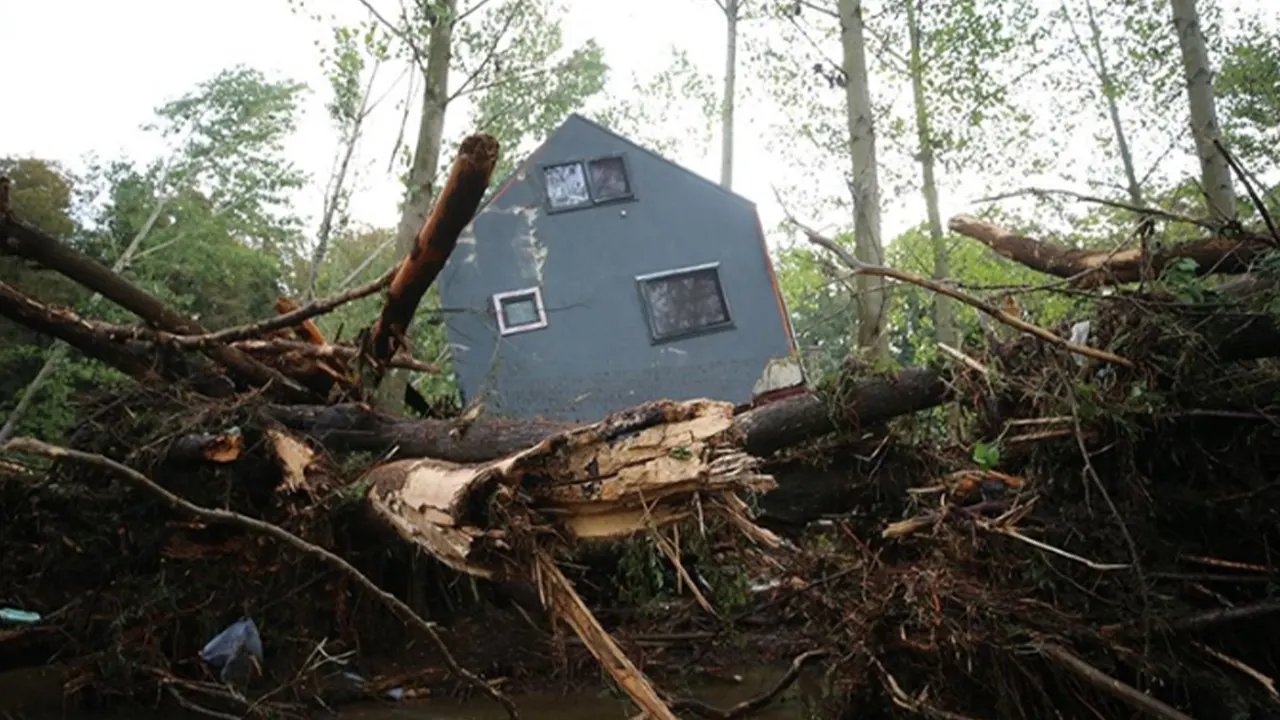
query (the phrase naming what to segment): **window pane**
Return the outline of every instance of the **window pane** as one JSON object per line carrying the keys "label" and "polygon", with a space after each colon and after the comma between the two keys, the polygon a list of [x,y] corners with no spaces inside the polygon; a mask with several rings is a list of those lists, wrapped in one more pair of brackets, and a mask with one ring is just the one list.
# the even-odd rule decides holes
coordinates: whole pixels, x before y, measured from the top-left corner
{"label": "window pane", "polygon": [[504,325],[508,328],[535,323],[540,320],[534,298],[530,295],[504,299],[502,303]]}
{"label": "window pane", "polygon": [[624,162],[619,156],[611,158],[602,158],[590,161],[588,165],[592,187],[594,191],[596,200],[605,200],[629,196],[631,192]]}
{"label": "window pane", "polygon": [[560,165],[545,167],[544,174],[549,201],[553,208],[559,208],[570,207],[589,202],[590,198],[583,169],[580,163],[569,163]]}
{"label": "window pane", "polygon": [[645,297],[649,306],[655,334],[659,338],[727,323],[729,319],[716,269],[706,269],[647,281],[643,284]]}

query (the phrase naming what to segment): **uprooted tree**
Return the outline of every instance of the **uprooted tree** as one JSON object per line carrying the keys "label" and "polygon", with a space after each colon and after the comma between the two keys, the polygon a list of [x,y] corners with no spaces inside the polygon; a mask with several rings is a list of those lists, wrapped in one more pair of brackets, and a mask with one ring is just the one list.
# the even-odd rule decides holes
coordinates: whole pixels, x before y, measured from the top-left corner
{"label": "uprooted tree", "polygon": [[[46,611],[46,623],[0,631],[0,670],[80,648],[68,689],[110,694],[110,677],[163,689],[185,707],[239,716],[300,710],[342,666],[324,648],[331,632],[287,653],[273,689],[251,699],[206,679],[187,653],[215,627],[198,610],[211,594],[292,628],[319,621],[350,648],[379,621],[356,609],[372,599],[430,645],[428,665],[518,711],[490,674],[467,669],[474,645],[493,642],[491,627],[452,644],[422,610],[431,605],[406,569],[420,551],[450,573],[501,588],[565,626],[636,706],[652,717],[737,717],[769,703],[811,662],[827,658],[842,706],[896,708],[928,717],[1042,717],[1056,711],[1209,717],[1214,706],[1247,713],[1275,699],[1276,660],[1254,640],[1275,627],[1277,570],[1266,552],[1280,525],[1274,518],[1280,328],[1275,311],[1276,238],[1235,229],[1154,253],[1142,248],[1092,254],[1029,238],[971,217],[954,218],[951,228],[1024,265],[1060,278],[1073,292],[1150,280],[1152,286],[1096,297],[1096,312],[1082,328],[1046,328],[943,282],[860,262],[814,231],[807,236],[845,262],[849,271],[939,292],[1016,331],[1013,338],[967,354],[953,347],[954,364],[873,373],[851,362],[831,385],[747,409],[702,399],[651,402],[584,425],[497,418],[405,419],[374,410],[369,401],[389,367],[439,372],[406,352],[415,312],[486,192],[499,153],[494,138],[476,134],[465,141],[409,256],[375,282],[304,306],[282,297],[277,316],[234,328],[207,329],[70,246],[13,216],[0,183],[0,249],[73,280],[139,317],[140,325],[107,324],[43,302],[22,289],[0,283],[0,314],[136,379],[138,389],[94,404],[65,448],[28,438],[0,438],[5,564],[13,601]],[[773,691],[726,710],[668,694],[592,609],[591,574],[563,561],[647,538],[690,600],[692,639],[759,624],[789,637],[795,660]],[[952,401],[974,416],[976,450],[912,456],[890,425]],[[735,549],[745,572],[775,580],[730,616],[686,551],[709,538]],[[845,509],[873,509],[839,519],[835,552],[799,548],[765,520],[834,511],[833,491]],[[352,343],[330,343],[311,321],[343,303],[383,292],[379,317]],[[1210,302],[1182,303],[1166,281],[1172,267],[1186,283],[1199,275],[1248,273],[1258,281],[1248,298],[1221,288]],[[188,580],[155,594],[130,585],[167,568],[185,568]],[[432,683],[425,671],[378,676],[361,693]],[[70,521],[97,543],[117,543],[119,559],[93,567],[95,549],[60,528]],[[77,605],[76,591],[103,593],[119,616]],[[295,594],[306,598],[308,611],[274,609]],[[192,563],[205,563],[208,579],[190,580]],[[1186,637],[1212,627],[1216,642]]]}

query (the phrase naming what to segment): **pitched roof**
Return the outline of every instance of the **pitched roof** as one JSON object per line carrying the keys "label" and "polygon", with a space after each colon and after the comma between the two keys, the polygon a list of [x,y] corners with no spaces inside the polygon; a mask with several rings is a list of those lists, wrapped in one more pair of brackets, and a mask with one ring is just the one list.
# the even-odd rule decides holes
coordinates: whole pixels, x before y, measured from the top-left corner
{"label": "pitched roof", "polygon": [[638,151],[646,154],[664,163],[729,196],[754,207],[754,201],[725,187],[686,167],[630,139],[607,127],[578,113],[569,113],[566,119],[514,168],[512,172],[501,181],[477,209],[477,214],[500,196],[517,179],[524,173],[546,146],[550,139],[563,132],[573,123],[580,123],[601,132]]}

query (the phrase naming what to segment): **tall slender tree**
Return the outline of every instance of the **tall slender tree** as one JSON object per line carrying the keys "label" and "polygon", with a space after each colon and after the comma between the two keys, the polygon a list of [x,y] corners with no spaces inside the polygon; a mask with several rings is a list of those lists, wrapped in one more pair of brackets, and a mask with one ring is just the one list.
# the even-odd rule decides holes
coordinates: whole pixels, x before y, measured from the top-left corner
{"label": "tall slender tree", "polygon": [[[882,266],[884,254],[881,233],[881,215],[876,147],[876,137],[866,50],[862,0],[839,0],[838,10],[841,27],[842,68],[846,102],[851,172],[850,188],[853,197],[855,256],[863,262]],[[858,330],[859,346],[867,350],[872,358],[884,358],[888,351],[888,336],[886,330],[888,299],[883,278],[867,275],[858,275]]]}
{"label": "tall slender tree", "polygon": [[1171,0],[1173,24],[1179,43],[1188,102],[1191,132],[1194,138],[1201,169],[1201,181],[1210,214],[1226,221],[1232,221],[1237,217],[1235,196],[1229,164],[1214,143],[1221,140],[1221,129],[1218,121],[1213,84],[1213,72],[1195,0]]}

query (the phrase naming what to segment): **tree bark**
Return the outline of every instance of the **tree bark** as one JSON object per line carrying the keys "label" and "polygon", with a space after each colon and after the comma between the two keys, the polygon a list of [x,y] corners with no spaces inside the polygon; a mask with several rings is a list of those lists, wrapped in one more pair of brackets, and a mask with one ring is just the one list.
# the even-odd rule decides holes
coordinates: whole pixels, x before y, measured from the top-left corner
{"label": "tree bark", "polygon": [[[423,94],[417,139],[405,197],[396,236],[396,249],[400,257],[407,257],[414,246],[418,232],[426,220],[433,196],[433,184],[438,171],[445,119],[449,98],[448,80],[452,56],[452,35],[457,5],[456,0],[438,0],[434,23],[428,36]],[[398,412],[402,408],[407,376],[402,372],[392,372],[383,384],[378,399],[380,407]]]}
{"label": "tree bark", "polygon": [[721,113],[721,185],[727,189],[732,189],[736,71],[737,28],[740,14],[740,0],[724,0],[723,8],[726,19],[726,40],[725,73]]}
{"label": "tree bark", "polygon": [[[922,57],[922,45],[917,5],[913,0],[905,2],[910,45],[910,73],[913,95],[920,163],[922,174],[922,191],[925,200],[933,258],[932,278],[939,281],[945,280],[949,273],[948,256],[941,217],[935,173],[935,158],[930,123],[929,108],[925,90],[925,64]],[[956,347],[954,317],[954,309],[949,298],[935,294],[933,298],[935,337],[937,342]]]}
{"label": "tree bark", "polygon": [[1221,140],[1221,131],[1216,115],[1215,98],[1212,84],[1213,75],[1199,21],[1195,0],[1171,0],[1173,23],[1180,45],[1189,106],[1190,126],[1196,145],[1201,168],[1201,180],[1211,216],[1231,222],[1237,218],[1236,204],[1230,169],[1226,159],[1215,147],[1214,140]]}
{"label": "tree bark", "polygon": [[[881,240],[880,205],[873,114],[869,84],[861,0],[839,0],[838,10],[842,28],[843,71],[845,78],[847,119],[850,142],[854,215],[855,248],[858,259],[867,264],[883,265],[883,246]],[[860,274],[856,279],[858,290],[858,346],[868,350],[871,357],[884,357],[888,354],[887,319],[888,298],[883,278]]]}
{"label": "tree bark", "polygon": [[422,298],[444,266],[465,226],[471,221],[488,187],[499,153],[497,141],[490,135],[479,134],[470,136],[463,141],[449,178],[429,218],[421,228],[407,258],[401,264],[391,282],[383,309],[369,336],[369,357],[379,366],[385,364],[400,350],[405,349],[403,339]]}
{"label": "tree bark", "polygon": [[[1143,268],[1143,260],[1140,248],[1117,252],[1080,250],[1016,234],[1009,230],[962,214],[950,220],[949,227],[956,232],[980,241],[999,254],[1040,272],[1063,278],[1071,278],[1073,286],[1086,288],[1140,281]],[[1252,262],[1273,247],[1268,239],[1262,236],[1210,237],[1164,248],[1148,259],[1153,273],[1158,275],[1163,268],[1175,261],[1186,258],[1197,262],[1197,275],[1218,274],[1236,274],[1249,272]]]}

